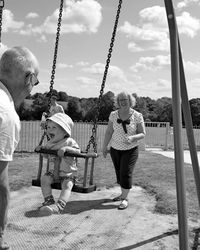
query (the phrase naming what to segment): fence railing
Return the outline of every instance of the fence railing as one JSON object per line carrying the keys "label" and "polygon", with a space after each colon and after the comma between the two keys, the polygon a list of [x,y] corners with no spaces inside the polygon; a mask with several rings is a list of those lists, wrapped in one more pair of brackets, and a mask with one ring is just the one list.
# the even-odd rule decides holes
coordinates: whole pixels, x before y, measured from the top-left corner
{"label": "fence railing", "polygon": [[[157,122],[145,122],[146,130],[146,134],[145,138],[141,143],[142,148],[149,147],[157,147],[162,148],[165,150],[172,149],[174,148],[173,135],[173,127],[170,127],[169,123],[165,122],[161,123]],[[40,126],[40,121],[21,121],[21,131],[20,140],[15,152],[33,152],[40,141],[43,133],[43,131]],[[74,127],[72,131],[72,136],[79,144],[82,150],[85,151],[90,139],[92,133],[93,123],[89,122],[75,122]],[[97,149],[101,150],[103,142],[104,135],[106,130],[107,124],[106,122],[100,122],[97,127]],[[193,130],[196,143],[197,149],[200,149],[200,127],[195,127]],[[183,141],[183,145],[184,149],[189,149],[186,130],[187,129],[183,128],[182,133]],[[93,149],[93,145],[91,145],[91,149]]]}

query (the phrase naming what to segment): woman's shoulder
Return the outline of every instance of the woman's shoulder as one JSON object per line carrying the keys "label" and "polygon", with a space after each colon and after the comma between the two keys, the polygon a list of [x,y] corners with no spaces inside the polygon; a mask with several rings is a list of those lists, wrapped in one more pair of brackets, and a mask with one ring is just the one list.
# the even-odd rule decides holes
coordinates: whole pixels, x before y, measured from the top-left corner
{"label": "woman's shoulder", "polygon": [[110,119],[112,119],[118,116],[118,110],[113,110],[115,111],[111,111],[110,115]]}
{"label": "woman's shoulder", "polygon": [[114,116],[118,115],[118,110],[113,110],[115,111],[111,111],[110,115]]}
{"label": "woman's shoulder", "polygon": [[143,114],[138,111],[134,109],[133,108],[133,113],[131,114],[138,116]]}
{"label": "woman's shoulder", "polygon": [[143,117],[142,113],[139,112],[135,110],[133,110],[132,117],[133,117],[137,118],[142,119]]}

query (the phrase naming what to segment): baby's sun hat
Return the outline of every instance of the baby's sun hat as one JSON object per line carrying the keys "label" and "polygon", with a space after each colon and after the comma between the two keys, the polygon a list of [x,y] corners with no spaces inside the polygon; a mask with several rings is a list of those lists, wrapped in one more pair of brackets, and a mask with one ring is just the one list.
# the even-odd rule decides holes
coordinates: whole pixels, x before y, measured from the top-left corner
{"label": "baby's sun hat", "polygon": [[67,114],[63,113],[57,113],[47,118],[47,121],[50,120],[56,123],[62,127],[68,134],[70,137],[71,135],[71,131],[74,124],[72,120]]}

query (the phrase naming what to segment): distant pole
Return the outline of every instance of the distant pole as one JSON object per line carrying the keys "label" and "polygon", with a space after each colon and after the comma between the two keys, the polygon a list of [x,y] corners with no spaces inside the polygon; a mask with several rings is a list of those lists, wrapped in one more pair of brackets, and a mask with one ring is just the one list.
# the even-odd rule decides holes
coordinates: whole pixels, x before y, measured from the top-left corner
{"label": "distant pole", "polygon": [[179,233],[179,250],[188,250],[188,231],[187,218],[186,197],[184,168],[183,146],[182,139],[182,126],[181,105],[180,82],[180,74],[179,55],[178,38],[178,34],[175,15],[173,7],[171,0],[164,0],[166,9],[169,28],[170,39],[171,61],[171,66],[172,88],[172,101],[173,115],[174,135],[175,157],[176,182],[177,200],[178,215]]}

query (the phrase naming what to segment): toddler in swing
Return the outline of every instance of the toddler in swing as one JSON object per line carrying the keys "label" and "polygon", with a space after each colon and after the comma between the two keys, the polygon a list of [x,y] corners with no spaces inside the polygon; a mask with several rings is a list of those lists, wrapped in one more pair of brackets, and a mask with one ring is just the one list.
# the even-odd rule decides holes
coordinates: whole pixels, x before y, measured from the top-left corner
{"label": "toddler in swing", "polygon": [[[75,153],[80,153],[80,149],[77,143],[71,136],[71,131],[74,124],[71,118],[67,115],[63,113],[56,113],[47,119],[47,134],[49,138],[45,146],[40,146],[36,148],[38,149],[42,148],[52,150],[57,150],[57,156],[48,154],[45,154],[44,157],[48,158],[49,162],[49,170],[41,179],[41,187],[44,200],[41,206],[39,210],[49,214],[57,214],[61,213],[64,209],[69,198],[71,194],[71,191],[76,180],[77,170],[77,165],[75,157],[68,156],[64,156],[64,152]],[[61,181],[61,193],[56,203],[55,201],[52,192],[51,184],[57,182],[58,180]]]}

